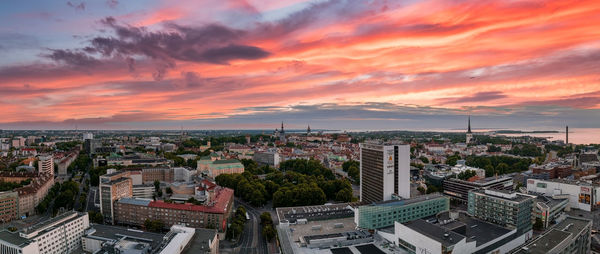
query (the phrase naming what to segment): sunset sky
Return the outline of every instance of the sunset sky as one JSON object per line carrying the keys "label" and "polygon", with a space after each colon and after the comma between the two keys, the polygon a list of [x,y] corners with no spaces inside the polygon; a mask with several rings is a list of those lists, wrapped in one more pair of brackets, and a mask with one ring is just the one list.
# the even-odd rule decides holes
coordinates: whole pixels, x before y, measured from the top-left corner
{"label": "sunset sky", "polygon": [[442,129],[465,128],[467,115],[471,115],[476,128],[553,129],[564,126],[600,128],[600,1],[504,0],[475,1],[455,0],[405,1],[198,0],[92,1],[40,1],[3,1],[0,5],[0,129],[180,129],[275,129],[283,120],[289,128],[322,128],[352,130],[377,129]]}

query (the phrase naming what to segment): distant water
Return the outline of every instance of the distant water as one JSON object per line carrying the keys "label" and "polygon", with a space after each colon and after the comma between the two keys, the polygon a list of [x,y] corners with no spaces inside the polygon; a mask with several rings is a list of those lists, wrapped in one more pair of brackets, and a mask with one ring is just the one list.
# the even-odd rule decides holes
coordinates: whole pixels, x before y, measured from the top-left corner
{"label": "distant water", "polygon": [[[600,144],[600,128],[574,128],[569,130],[569,142],[575,144]],[[557,133],[538,133],[516,134],[502,134],[502,135],[514,137],[515,136],[524,136],[524,135],[536,137],[543,137],[547,138],[551,140],[565,140],[566,136],[564,131]]]}

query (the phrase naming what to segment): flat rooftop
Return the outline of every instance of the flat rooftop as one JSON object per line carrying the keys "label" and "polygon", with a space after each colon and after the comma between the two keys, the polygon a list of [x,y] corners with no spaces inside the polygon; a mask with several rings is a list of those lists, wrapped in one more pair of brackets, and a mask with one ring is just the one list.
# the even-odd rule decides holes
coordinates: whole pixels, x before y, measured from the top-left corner
{"label": "flat rooftop", "polygon": [[550,252],[554,248],[567,238],[571,237],[575,237],[583,231],[589,224],[590,226],[591,221],[583,218],[571,217],[567,217],[567,218],[539,237],[525,247],[524,247],[516,253],[522,254],[526,253],[537,254],[542,254]]}
{"label": "flat rooftop", "polygon": [[448,229],[465,236],[468,242],[475,241],[477,247],[487,243],[509,233],[514,230],[506,228],[490,223],[477,219],[466,216],[459,216],[459,218],[454,222],[443,225],[441,227]]}
{"label": "flat rooftop", "polygon": [[215,235],[217,234],[217,229],[209,229],[195,228],[195,233],[193,237],[190,241],[187,246],[181,254],[189,254],[198,253],[199,250],[203,250],[208,251],[209,245],[209,241],[215,239]]}
{"label": "flat rooftop", "polygon": [[429,237],[441,243],[445,246],[448,247],[452,246],[459,242],[466,237],[455,232],[444,228],[438,225],[432,224],[420,219],[409,222],[404,223],[405,226],[411,228],[411,229]]}
{"label": "flat rooftop", "polygon": [[433,193],[431,194],[423,195],[408,199],[396,200],[391,200],[379,202],[373,203],[375,204],[367,205],[368,206],[396,206],[407,205],[435,199],[441,198],[445,198],[445,196],[440,193]]}
{"label": "flat rooftop", "polygon": [[[161,243],[165,234],[155,233],[129,229],[125,227],[106,225],[95,224],[90,227],[96,231],[85,236],[92,238],[98,238],[115,240],[116,241],[124,237],[130,241],[137,241],[147,243],[154,249],[160,246]],[[86,231],[87,233],[92,231]]]}
{"label": "flat rooftop", "polygon": [[310,221],[317,220],[324,220],[349,217],[354,217],[354,211],[348,207],[356,207],[360,203],[344,203],[342,204],[337,204],[323,205],[311,206],[289,207],[284,207],[276,209],[278,217],[280,223],[284,222],[288,222],[295,223],[299,219],[306,219]]}

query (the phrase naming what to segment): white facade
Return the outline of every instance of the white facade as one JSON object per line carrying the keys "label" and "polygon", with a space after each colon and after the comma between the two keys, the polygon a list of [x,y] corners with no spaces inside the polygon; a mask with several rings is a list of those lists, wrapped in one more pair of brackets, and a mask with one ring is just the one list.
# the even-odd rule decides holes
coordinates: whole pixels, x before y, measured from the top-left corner
{"label": "white facade", "polygon": [[39,157],[38,168],[38,172],[40,173],[44,173],[52,175],[54,175],[54,161],[52,156],[50,155],[46,156],[41,156]]}
{"label": "white facade", "polygon": [[144,199],[152,199],[155,188],[152,184],[152,186],[148,185],[133,185],[132,188],[132,196],[133,198]]}
{"label": "white facade", "polygon": [[83,138],[84,142],[86,140],[90,140],[94,139],[94,137],[93,133],[85,133],[83,134]]}
{"label": "white facade", "polygon": [[[394,234],[378,231],[377,233],[385,239],[397,245],[403,246],[412,245],[414,248],[415,253],[440,254],[445,253],[442,244],[439,240],[432,238],[398,222],[395,222],[394,230]],[[467,241],[466,237],[462,236],[463,238],[452,246],[449,246],[452,253],[474,253],[482,250],[507,238],[516,233],[516,229],[515,229],[505,234],[500,236],[493,240],[477,246],[477,241]],[[495,253],[499,254],[508,253],[515,248],[523,244],[532,237],[532,230],[526,233],[517,237],[506,243],[493,249],[488,253]]]}
{"label": "white facade", "polygon": [[585,182],[581,182],[561,180],[550,180],[528,179],[527,186],[527,191],[530,192],[542,193],[548,196],[561,195],[568,195],[569,202],[568,207],[587,211],[591,211],[593,207],[600,205],[600,200],[597,199],[599,190],[600,192],[600,187],[591,185],[591,184]]}
{"label": "white facade", "polygon": [[169,242],[167,246],[160,251],[160,254],[180,254],[194,236],[196,229],[178,225],[173,225],[170,229],[170,233],[174,233],[176,235]]}
{"label": "white facade", "polygon": [[79,214],[75,212],[71,212],[62,215],[49,221],[43,222],[47,224],[37,228],[30,232],[20,232],[19,237],[28,240],[26,244],[16,245],[0,238],[0,253],[5,254],[54,254],[71,253],[81,246],[81,239],[85,230],[89,227],[89,219],[87,213]]}
{"label": "white facade", "polygon": [[187,168],[181,167],[175,167],[177,168],[173,168],[174,174],[174,181],[182,181],[187,182],[191,181],[191,178],[195,172],[195,170],[188,170]]}

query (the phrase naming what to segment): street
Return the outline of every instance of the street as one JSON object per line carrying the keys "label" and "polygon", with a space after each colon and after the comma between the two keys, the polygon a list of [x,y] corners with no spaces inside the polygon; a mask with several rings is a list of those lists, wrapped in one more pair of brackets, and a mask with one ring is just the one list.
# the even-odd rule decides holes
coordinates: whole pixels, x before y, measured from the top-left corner
{"label": "street", "polygon": [[269,253],[267,244],[265,240],[262,235],[260,221],[260,214],[263,212],[236,198],[235,201],[237,205],[243,205],[248,213],[250,220],[246,223],[242,237],[240,239],[240,253],[249,254],[265,254]]}

